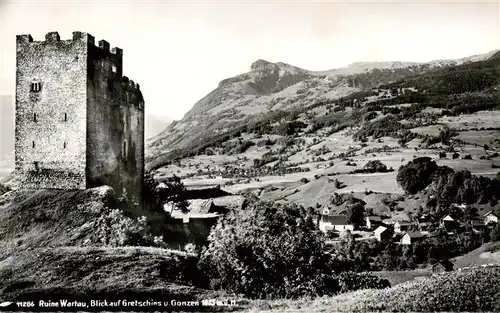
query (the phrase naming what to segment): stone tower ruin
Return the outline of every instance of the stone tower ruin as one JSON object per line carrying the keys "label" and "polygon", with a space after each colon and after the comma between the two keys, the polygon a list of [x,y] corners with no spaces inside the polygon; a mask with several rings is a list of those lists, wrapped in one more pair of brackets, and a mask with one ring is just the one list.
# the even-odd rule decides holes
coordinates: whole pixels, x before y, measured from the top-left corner
{"label": "stone tower ruin", "polygon": [[31,35],[17,35],[16,80],[15,167],[21,188],[85,189],[105,185],[112,186],[118,195],[125,191],[130,198],[141,201],[144,170],[144,100],[138,84],[123,75],[123,51],[117,47],[110,50],[110,44],[103,39],[95,46],[93,35],[74,31],[72,40],[61,40],[58,32],[49,32],[43,41],[34,41]]}

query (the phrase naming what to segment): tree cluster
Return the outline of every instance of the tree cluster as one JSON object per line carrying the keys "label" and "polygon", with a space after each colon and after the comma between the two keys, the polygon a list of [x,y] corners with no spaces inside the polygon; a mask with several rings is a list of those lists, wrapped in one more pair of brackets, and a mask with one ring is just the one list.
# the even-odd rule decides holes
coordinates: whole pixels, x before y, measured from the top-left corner
{"label": "tree cluster", "polygon": [[352,283],[352,275],[338,275],[348,269],[347,264],[326,252],[324,238],[314,221],[315,216],[314,212],[295,205],[266,202],[255,202],[244,211],[235,211],[223,218],[213,229],[209,237],[209,245],[202,251],[199,265],[201,270],[208,276],[211,287],[241,294],[251,298],[293,298],[337,293],[355,288],[380,288],[388,285],[376,278],[366,278],[356,283]]}

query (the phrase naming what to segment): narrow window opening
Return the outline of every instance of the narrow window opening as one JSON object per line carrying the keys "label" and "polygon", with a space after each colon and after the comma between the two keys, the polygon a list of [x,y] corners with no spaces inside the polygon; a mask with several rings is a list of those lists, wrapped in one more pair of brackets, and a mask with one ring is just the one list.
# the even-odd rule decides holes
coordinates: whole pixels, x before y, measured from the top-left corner
{"label": "narrow window opening", "polygon": [[32,141],[32,148],[35,148],[35,141]]}
{"label": "narrow window opening", "polygon": [[67,145],[67,142],[64,142],[63,144],[63,148],[66,149]]}
{"label": "narrow window opening", "polygon": [[123,146],[123,154],[126,158],[127,153],[127,149],[126,151],[127,146],[125,145],[127,145],[126,141],[124,141]]}
{"label": "narrow window opening", "polygon": [[36,122],[37,122],[37,116],[35,112],[33,115],[33,121]]}
{"label": "narrow window opening", "polygon": [[31,83],[31,91],[34,92],[39,92],[41,89],[41,83],[39,82],[35,82]]}
{"label": "narrow window opening", "polygon": [[40,162],[37,161],[33,162],[36,172],[37,171],[39,171],[39,163]]}
{"label": "narrow window opening", "polygon": [[67,113],[64,113],[64,120],[66,123],[67,119]]}

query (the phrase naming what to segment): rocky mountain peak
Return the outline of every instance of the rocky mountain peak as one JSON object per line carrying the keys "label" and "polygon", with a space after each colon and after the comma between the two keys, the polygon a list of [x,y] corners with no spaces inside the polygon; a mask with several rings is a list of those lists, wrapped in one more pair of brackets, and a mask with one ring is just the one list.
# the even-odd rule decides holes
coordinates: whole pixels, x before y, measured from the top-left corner
{"label": "rocky mountain peak", "polygon": [[251,66],[251,70],[256,70],[264,68],[268,66],[269,65],[273,65],[274,63],[261,59],[256,60],[258,61],[253,62]]}

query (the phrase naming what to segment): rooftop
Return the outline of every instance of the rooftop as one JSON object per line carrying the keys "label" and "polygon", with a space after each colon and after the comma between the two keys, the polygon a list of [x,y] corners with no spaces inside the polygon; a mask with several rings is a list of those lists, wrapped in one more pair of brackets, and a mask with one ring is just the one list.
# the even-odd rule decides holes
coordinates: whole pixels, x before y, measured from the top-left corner
{"label": "rooftop", "polygon": [[380,216],[379,216],[369,216],[367,217],[370,221],[381,222],[382,220]]}
{"label": "rooftop", "polygon": [[343,215],[321,215],[321,221],[326,223],[330,223],[333,225],[350,225],[347,220],[347,216]]}
{"label": "rooftop", "polygon": [[406,232],[405,236],[406,235],[407,235],[411,238],[421,238],[426,237],[419,231],[412,231],[410,232]]}

